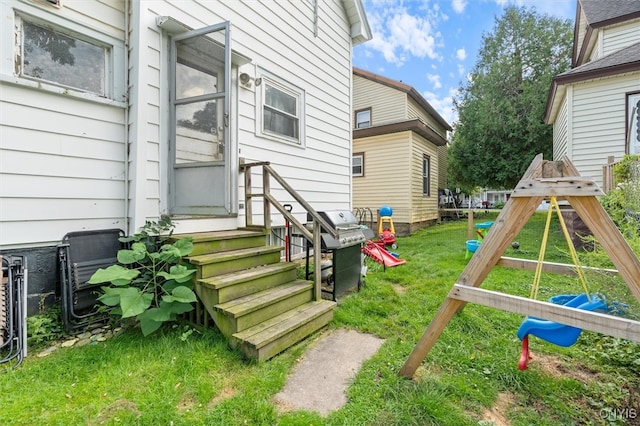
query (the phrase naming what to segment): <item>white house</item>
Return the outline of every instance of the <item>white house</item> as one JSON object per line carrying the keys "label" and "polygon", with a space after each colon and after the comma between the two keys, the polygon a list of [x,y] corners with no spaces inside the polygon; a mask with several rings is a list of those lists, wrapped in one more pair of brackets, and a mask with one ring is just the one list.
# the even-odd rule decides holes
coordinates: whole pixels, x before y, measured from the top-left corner
{"label": "white house", "polygon": [[130,235],[146,222],[166,214],[172,216],[179,232],[234,229],[245,224],[239,165],[241,161],[268,161],[315,209],[351,209],[352,46],[372,38],[361,0],[259,1],[184,0],[179,2],[155,0],[3,0],[0,4],[0,252],[26,255],[30,265],[30,312],[36,307],[40,294],[55,291],[56,246],[68,231],[120,228]]}
{"label": "white house", "polygon": [[640,134],[638,130],[638,111],[640,107],[640,2],[625,0],[578,0],[577,5],[572,62],[572,69],[554,77],[547,104],[545,123],[553,125],[554,141],[553,150],[554,161],[568,156],[582,175],[592,177],[602,185],[602,167],[611,155],[618,161],[624,154],[640,154]]}

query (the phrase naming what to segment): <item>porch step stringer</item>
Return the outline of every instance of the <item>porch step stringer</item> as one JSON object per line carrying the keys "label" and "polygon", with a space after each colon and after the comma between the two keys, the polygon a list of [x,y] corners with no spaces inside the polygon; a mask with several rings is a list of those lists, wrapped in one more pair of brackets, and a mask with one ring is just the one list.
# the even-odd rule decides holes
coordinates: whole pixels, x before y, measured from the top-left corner
{"label": "porch step stringer", "polygon": [[266,235],[263,230],[237,230],[239,241],[234,241],[233,231],[210,232],[196,234],[174,235],[175,239],[188,236],[194,239],[194,254],[185,259],[196,267],[194,289],[206,311],[222,334],[229,339],[229,345],[242,353],[246,358],[265,361],[297,343],[326,326],[332,320],[336,302],[324,300],[314,301],[313,283],[309,281],[297,279],[297,265],[291,262],[280,262],[281,247],[266,245]]}

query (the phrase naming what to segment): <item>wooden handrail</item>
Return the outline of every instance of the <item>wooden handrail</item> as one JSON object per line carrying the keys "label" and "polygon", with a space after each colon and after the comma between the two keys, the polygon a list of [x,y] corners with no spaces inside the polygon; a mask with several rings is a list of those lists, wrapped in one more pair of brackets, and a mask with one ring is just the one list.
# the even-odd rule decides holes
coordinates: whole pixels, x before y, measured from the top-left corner
{"label": "wooden handrail", "polygon": [[[315,247],[320,247],[321,243],[320,234],[322,230],[338,240],[337,231],[296,191],[271,167],[269,162],[240,163],[240,171],[244,172],[245,192],[245,222],[247,227],[256,226],[253,222],[252,198],[259,197],[263,199],[264,228],[271,230],[271,205],[283,215],[287,221],[293,223],[307,240]],[[295,201],[299,203],[312,219],[313,227],[311,232],[272,195],[270,185],[272,177]],[[316,300],[321,300],[321,267],[320,256],[316,256],[314,250],[314,296]],[[261,167],[263,178],[262,191],[258,193],[252,193],[251,167]]]}

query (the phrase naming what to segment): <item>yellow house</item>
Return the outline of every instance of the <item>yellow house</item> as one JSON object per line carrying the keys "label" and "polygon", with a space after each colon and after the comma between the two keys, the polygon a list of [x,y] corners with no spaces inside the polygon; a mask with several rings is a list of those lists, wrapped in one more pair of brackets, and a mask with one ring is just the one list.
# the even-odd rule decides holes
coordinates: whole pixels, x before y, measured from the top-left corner
{"label": "yellow house", "polygon": [[407,235],[436,221],[438,217],[438,201],[439,189],[446,187],[446,160],[447,132],[453,129],[413,87],[361,69],[353,68],[353,98],[354,120],[352,156],[353,179],[352,184],[353,210],[370,208],[374,215],[381,206],[390,206],[393,210],[393,221],[397,235]]}

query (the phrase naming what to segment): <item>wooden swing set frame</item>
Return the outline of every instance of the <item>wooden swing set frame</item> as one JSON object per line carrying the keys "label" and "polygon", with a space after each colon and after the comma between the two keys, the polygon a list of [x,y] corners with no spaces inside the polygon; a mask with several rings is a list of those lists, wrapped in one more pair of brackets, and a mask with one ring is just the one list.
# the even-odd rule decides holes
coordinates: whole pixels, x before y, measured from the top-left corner
{"label": "wooden swing set frame", "polygon": [[[495,265],[535,270],[538,262],[532,260],[508,258],[502,255],[545,197],[555,196],[559,200],[567,201],[594,235],[618,270],[603,270],[608,273],[617,273],[622,277],[636,299],[640,302],[640,262],[633,251],[597,199],[603,192],[592,179],[581,176],[569,159],[565,157],[562,161],[545,161],[540,153],[534,158],[480,246],[468,263],[398,374],[407,378],[411,378],[454,315],[470,302],[511,312],[541,318],[571,326],[633,341],[640,342],[640,322],[596,312],[581,310],[560,305],[478,288]],[[571,275],[576,273],[574,265],[548,262],[543,262],[541,271]]]}

